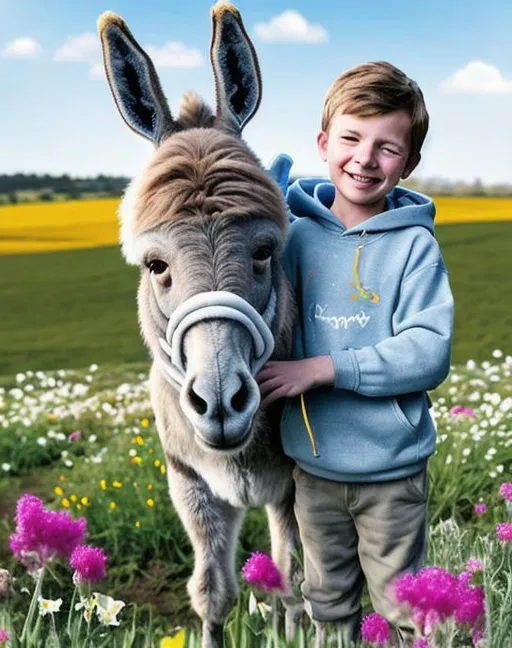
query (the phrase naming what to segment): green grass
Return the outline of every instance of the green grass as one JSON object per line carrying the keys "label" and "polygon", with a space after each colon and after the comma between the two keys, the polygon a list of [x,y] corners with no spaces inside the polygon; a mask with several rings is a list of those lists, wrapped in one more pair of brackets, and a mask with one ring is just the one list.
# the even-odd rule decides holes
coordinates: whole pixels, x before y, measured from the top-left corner
{"label": "green grass", "polygon": [[[0,375],[31,369],[79,368],[93,363],[106,364],[121,364],[148,361],[148,356],[139,335],[136,311],[137,268],[125,265],[118,246],[89,250],[0,257],[0,301],[2,305],[0,323]],[[448,267],[456,303],[456,316],[453,361],[459,363],[471,358],[480,361],[488,358],[495,347],[509,350],[512,346],[512,285],[508,276],[512,251],[512,223],[446,225],[438,227],[436,233]]]}

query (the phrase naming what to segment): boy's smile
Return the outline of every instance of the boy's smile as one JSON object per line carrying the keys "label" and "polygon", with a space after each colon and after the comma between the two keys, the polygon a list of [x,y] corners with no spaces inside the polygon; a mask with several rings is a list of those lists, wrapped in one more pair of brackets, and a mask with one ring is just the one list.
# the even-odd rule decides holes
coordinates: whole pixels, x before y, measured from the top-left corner
{"label": "boy's smile", "polygon": [[408,177],[419,161],[419,157],[415,160],[409,160],[411,119],[406,110],[398,110],[387,114],[364,118],[340,112],[333,116],[327,133],[323,131],[318,135],[318,145],[321,156],[328,163],[329,175],[336,189],[335,199],[331,209],[335,214],[347,227],[351,227],[380,212],[385,208],[385,195],[398,184],[400,178]]}

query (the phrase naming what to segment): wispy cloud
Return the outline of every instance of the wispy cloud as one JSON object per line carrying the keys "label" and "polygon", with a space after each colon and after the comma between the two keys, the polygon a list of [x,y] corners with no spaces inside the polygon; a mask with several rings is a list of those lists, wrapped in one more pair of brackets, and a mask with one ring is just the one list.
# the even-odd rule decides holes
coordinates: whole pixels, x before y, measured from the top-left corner
{"label": "wispy cloud", "polygon": [[307,19],[298,12],[294,10],[287,10],[279,15],[272,18],[266,23],[256,23],[254,30],[257,36],[263,40],[268,41],[291,43],[297,43],[318,44],[327,42],[329,37],[325,28],[318,24],[310,24]]}
{"label": "wispy cloud", "polygon": [[512,93],[512,80],[506,79],[500,70],[495,66],[478,60],[468,62],[465,67],[459,69],[451,76],[440,83],[439,89],[444,92],[459,93],[484,94],[501,94]]}
{"label": "wispy cloud", "polygon": [[0,52],[0,56],[4,58],[32,58],[38,55],[41,51],[41,47],[35,39],[28,37],[22,37],[14,40],[7,44]]}
{"label": "wispy cloud", "polygon": [[59,61],[75,61],[92,63],[98,59],[101,53],[101,48],[98,36],[91,32],[87,32],[80,35],[69,37],[63,45],[57,49],[54,55],[54,60]]}
{"label": "wispy cloud", "polygon": [[200,50],[189,48],[181,42],[169,41],[158,47],[151,44],[144,48],[148,55],[150,56],[156,67],[165,68],[190,68],[202,66],[204,61]]}

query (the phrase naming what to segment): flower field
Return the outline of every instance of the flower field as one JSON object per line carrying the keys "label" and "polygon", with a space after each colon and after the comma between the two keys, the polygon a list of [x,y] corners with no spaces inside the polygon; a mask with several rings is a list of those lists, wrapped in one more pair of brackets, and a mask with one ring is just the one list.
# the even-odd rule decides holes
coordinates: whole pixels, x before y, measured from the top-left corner
{"label": "flower field", "polygon": [[[119,199],[99,199],[64,202],[29,204],[0,207],[0,255],[34,253],[52,251],[93,248],[114,245],[118,242],[118,224],[116,214]],[[483,222],[512,221],[512,198],[446,197],[435,198],[437,212],[436,224],[471,223]]]}
{"label": "flower field", "polygon": [[[9,635],[10,647],[49,646],[198,646],[198,623],[188,605],[185,584],[193,566],[190,545],[168,499],[165,466],[151,413],[145,366],[117,369],[92,365],[88,370],[28,371],[0,379],[0,566],[10,573],[0,572],[0,628]],[[422,646],[508,648],[512,645],[512,492],[511,480],[512,452],[512,358],[496,349],[488,361],[454,366],[447,381],[432,394],[438,429],[438,447],[430,462],[430,517],[429,570],[417,581],[397,590],[402,613],[411,615],[423,634]],[[243,585],[238,603],[227,622],[225,634],[228,647],[286,646],[280,620],[273,612],[274,594]],[[251,511],[244,525],[238,557],[240,569],[252,552],[269,552],[266,526],[261,511]],[[366,617],[366,645],[386,645],[385,629],[380,619]],[[310,623],[303,621],[293,646],[313,646]],[[82,518],[80,529],[66,537],[78,540],[74,548],[51,529],[67,529]],[[328,645],[342,646],[342,638],[334,633]],[[373,612],[366,596],[366,614]],[[20,499],[25,492],[34,498]]]}

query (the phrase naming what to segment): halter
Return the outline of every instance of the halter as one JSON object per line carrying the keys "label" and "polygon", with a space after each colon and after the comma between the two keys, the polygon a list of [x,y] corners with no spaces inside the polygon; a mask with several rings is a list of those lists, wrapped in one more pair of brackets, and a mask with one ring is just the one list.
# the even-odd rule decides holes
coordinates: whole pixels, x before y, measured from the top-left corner
{"label": "halter", "polygon": [[273,287],[265,310],[262,315],[247,301],[231,292],[225,291],[214,291],[198,293],[183,302],[172,314],[167,324],[165,338],[159,338],[159,343],[164,353],[160,357],[166,378],[180,390],[185,380],[185,368],[182,361],[182,350],[183,338],[187,330],[196,323],[210,319],[231,319],[244,325],[251,335],[253,342],[253,352],[250,364],[252,376],[256,375],[271,355],[275,344],[274,337],[270,329],[270,324],[275,314],[276,306],[276,295]]}

